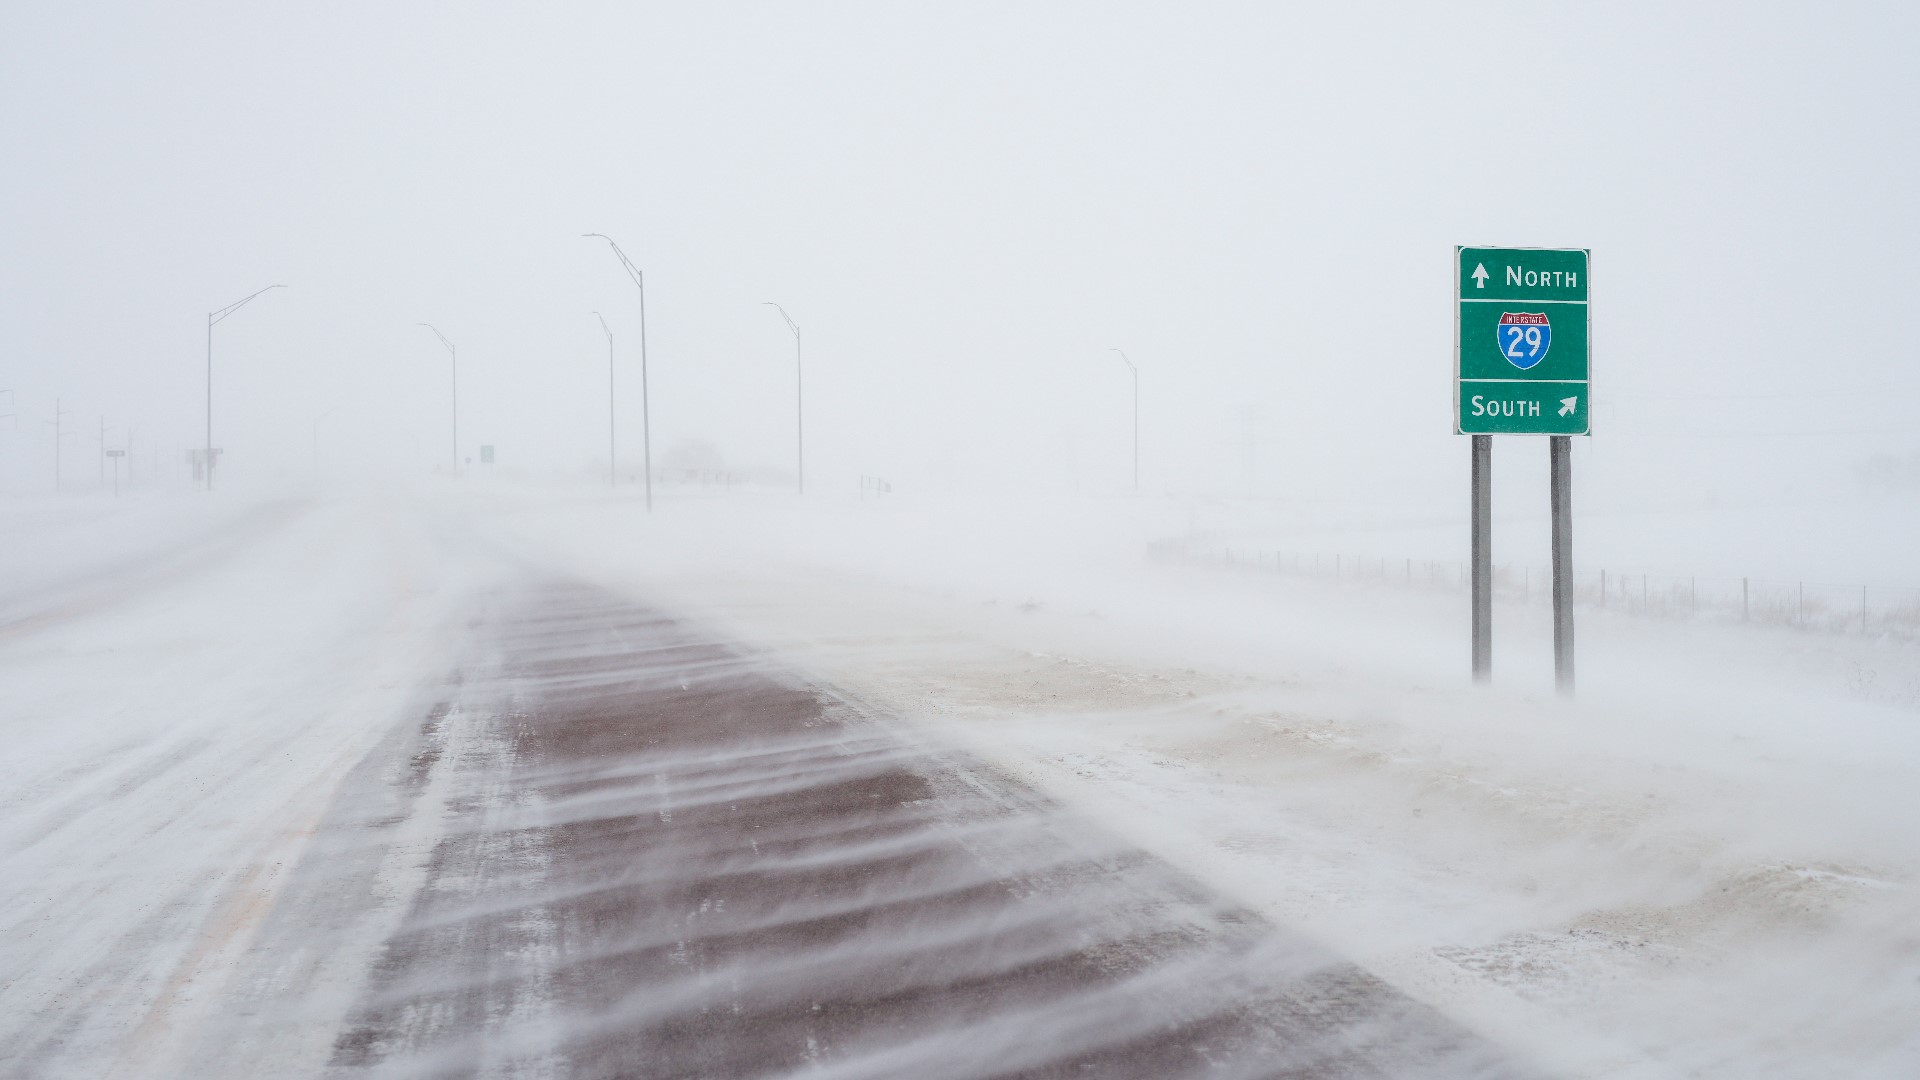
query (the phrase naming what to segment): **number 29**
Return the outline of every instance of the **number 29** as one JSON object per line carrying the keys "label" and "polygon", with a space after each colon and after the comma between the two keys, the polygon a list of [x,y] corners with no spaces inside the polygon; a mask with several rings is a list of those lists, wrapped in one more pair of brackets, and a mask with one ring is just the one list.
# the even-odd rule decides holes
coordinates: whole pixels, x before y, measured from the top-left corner
{"label": "number 29", "polygon": [[1505,353],[1509,358],[1516,359],[1538,357],[1542,346],[1542,335],[1540,327],[1534,325],[1524,326],[1510,325],[1501,328],[1508,339]]}

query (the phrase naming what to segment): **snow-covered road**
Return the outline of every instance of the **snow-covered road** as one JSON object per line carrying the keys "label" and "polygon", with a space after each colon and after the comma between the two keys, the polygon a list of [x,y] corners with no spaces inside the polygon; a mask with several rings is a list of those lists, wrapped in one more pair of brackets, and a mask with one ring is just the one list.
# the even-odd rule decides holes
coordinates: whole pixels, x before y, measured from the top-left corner
{"label": "snow-covered road", "polygon": [[[525,716],[593,706],[604,723],[645,712],[608,694],[607,673],[534,671],[539,619],[499,633],[500,598],[537,582],[576,582],[703,627],[783,685],[888,723],[893,746],[927,746],[1076,820],[1072,844],[1117,845],[1162,870],[1124,884],[1105,924],[1152,937],[1153,881],[1186,881],[1212,913],[1242,911],[1305,955],[1349,957],[1389,1000],[1415,1003],[1468,1040],[1566,1076],[1906,1076],[1920,1061],[1920,941],[1914,937],[1920,744],[1909,694],[1920,667],[1908,643],[1591,618],[1582,624],[1584,694],[1574,706],[1551,700],[1538,657],[1512,654],[1493,693],[1462,687],[1451,598],[1152,565],[1144,545],[1178,526],[1149,504],[1080,503],[982,522],[964,507],[671,499],[650,519],[627,500],[492,492],[418,499],[140,506],[70,515],[10,549],[27,571],[0,594],[0,738],[0,1072],[23,1075],[248,1075],[488,1069],[526,1075],[605,1074],[554,1046],[674,1012],[609,1001],[613,976],[789,1024],[780,993],[741,996],[756,971],[807,960],[710,922],[705,956],[604,968],[591,991],[552,982],[569,956],[619,951],[583,902],[545,875],[570,857],[601,868],[661,837],[629,828],[572,854],[528,832],[608,782],[619,800],[660,799],[669,770],[638,747],[534,752],[512,735]],[[812,1058],[687,1056],[686,1075],[836,1066],[846,1075],[886,1075],[887,1045],[845,1019],[811,1031]],[[957,1043],[936,1027],[908,1025],[921,1048],[983,1076],[988,1045],[1020,1061],[1039,1037],[1004,1012]],[[1003,835],[966,848],[1030,883]],[[663,902],[654,876],[615,877],[631,906]],[[574,661],[648,648],[616,635],[579,644]],[[465,1010],[480,1042],[430,1021]],[[1432,1075],[1460,1075],[1465,1058],[1426,1055]],[[884,920],[851,953],[888,953]],[[1525,639],[1531,612],[1510,611],[1508,640]]]}
{"label": "snow-covered road", "polygon": [[0,1059],[10,1075],[186,1075],[172,1055],[209,1012],[221,1008],[224,981],[268,910],[343,775],[405,713],[420,690],[420,673],[441,665],[442,569],[417,513],[373,504],[247,507],[243,513],[209,512],[202,532],[166,530],[164,544],[143,545],[146,516],[134,510],[104,524],[129,534],[97,551],[97,565],[64,565],[0,635],[0,683],[7,687],[0,771]]}

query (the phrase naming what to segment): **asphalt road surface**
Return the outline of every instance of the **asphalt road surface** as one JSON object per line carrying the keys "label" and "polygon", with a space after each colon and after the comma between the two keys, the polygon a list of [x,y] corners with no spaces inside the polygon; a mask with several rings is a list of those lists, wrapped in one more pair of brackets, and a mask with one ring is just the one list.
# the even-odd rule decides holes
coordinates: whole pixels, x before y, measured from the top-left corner
{"label": "asphalt road surface", "polygon": [[1528,1075],[1490,1046],[1362,971],[1236,907],[982,763],[783,671],[777,663],[616,595],[570,582],[538,582],[498,592],[467,628],[466,660],[418,717],[355,767],[248,949],[217,1016],[185,1056],[194,1075],[950,1078],[973,1077],[1503,1077]]}

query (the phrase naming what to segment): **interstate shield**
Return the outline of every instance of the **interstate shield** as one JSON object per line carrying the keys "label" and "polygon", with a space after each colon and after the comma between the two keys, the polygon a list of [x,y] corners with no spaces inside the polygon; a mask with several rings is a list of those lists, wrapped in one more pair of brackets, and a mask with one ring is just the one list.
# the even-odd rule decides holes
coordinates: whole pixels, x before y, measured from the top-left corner
{"label": "interstate shield", "polygon": [[1521,370],[1531,369],[1546,357],[1551,343],[1551,325],[1546,313],[1503,312],[1496,327],[1499,348],[1508,361]]}

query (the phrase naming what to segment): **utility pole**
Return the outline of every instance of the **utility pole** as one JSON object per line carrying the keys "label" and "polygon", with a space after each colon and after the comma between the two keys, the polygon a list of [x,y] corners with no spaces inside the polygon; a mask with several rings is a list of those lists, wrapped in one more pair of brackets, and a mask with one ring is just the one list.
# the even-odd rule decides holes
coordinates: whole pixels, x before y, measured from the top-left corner
{"label": "utility pole", "polygon": [[98,461],[99,465],[99,486],[103,488],[106,486],[106,456],[105,435],[109,429],[104,421],[104,416],[101,416],[99,433],[97,440],[99,447]]}
{"label": "utility pole", "polygon": [[449,352],[451,365],[451,390],[453,474],[457,478],[460,474],[460,463],[457,430],[458,417],[457,404],[457,352],[453,343],[436,328],[429,324],[423,322],[415,324],[432,330]]}
{"label": "utility pole", "polygon": [[1138,391],[1138,375],[1136,367],[1122,350],[1114,347],[1109,350],[1120,355],[1130,371],[1133,381],[1133,489],[1136,493],[1139,489],[1139,449],[1138,436],[1139,432],[1138,417],[1139,396]]}
{"label": "utility pole", "polygon": [[643,424],[643,463],[645,487],[645,507],[650,514],[652,507],[650,449],[650,422],[646,333],[646,315],[643,273],[632,262],[612,238],[600,233],[581,234],[583,238],[599,238],[607,241],[621,264],[638,288],[640,303],[640,330]]}
{"label": "utility pole", "polygon": [[800,329],[779,304],[770,301],[763,302],[763,306],[774,306],[788,326],[794,337],[796,349],[796,450],[798,485],[798,493],[804,494],[804,427],[802,358]]}
{"label": "utility pole", "polygon": [[609,469],[610,487],[617,487],[617,465],[614,372],[614,337],[603,316],[598,311],[592,312],[600,322],[607,341],[609,361]]}
{"label": "utility pole", "polygon": [[207,333],[206,390],[206,489],[210,494],[213,489],[214,458],[212,432],[212,396],[211,381],[213,366],[213,327],[257,297],[273,289],[287,287],[283,285],[271,285],[231,304],[208,314]]}
{"label": "utility pole", "polygon": [[54,475],[54,485],[56,493],[60,490],[61,480],[61,453],[62,441],[64,433],[61,424],[61,417],[72,411],[61,409],[60,400],[56,398],[55,420],[42,422],[50,424],[54,427],[54,462],[55,466]]}

